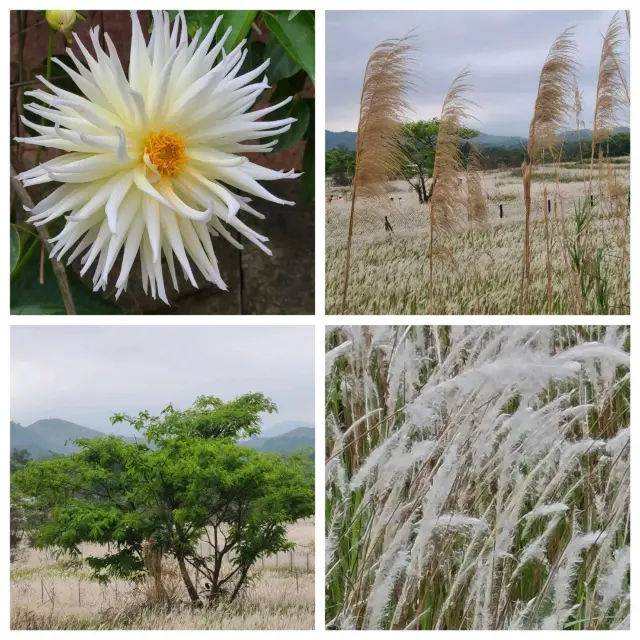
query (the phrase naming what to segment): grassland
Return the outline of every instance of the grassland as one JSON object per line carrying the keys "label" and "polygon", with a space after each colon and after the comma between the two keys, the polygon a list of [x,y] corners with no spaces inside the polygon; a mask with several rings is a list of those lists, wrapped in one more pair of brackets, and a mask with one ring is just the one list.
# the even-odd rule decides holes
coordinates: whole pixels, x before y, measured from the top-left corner
{"label": "grassland", "polygon": [[[194,608],[188,604],[178,569],[170,563],[163,562],[163,581],[170,598],[168,602],[154,602],[149,595],[152,591],[146,582],[117,581],[104,585],[93,580],[82,558],[74,559],[28,548],[11,566],[11,629],[202,629],[312,629],[314,625],[314,520],[305,520],[290,526],[288,538],[297,545],[296,550],[258,563],[252,576],[250,587],[240,599],[230,606]],[[84,556],[100,554],[100,548],[86,544],[81,551]]]}
{"label": "grassland", "polygon": [[[579,314],[624,314],[629,312],[629,166],[628,162],[603,163],[596,172],[592,202],[585,197],[589,166],[572,164],[538,167],[532,184],[531,271],[526,301],[522,293],[523,245],[525,212],[521,179],[510,170],[482,172],[482,187],[487,209],[487,224],[458,229],[436,244],[434,251],[433,289],[430,295],[429,239],[428,208],[400,181],[389,184],[385,201],[359,201],[355,219],[346,313],[353,314]],[[344,273],[349,201],[334,201],[326,206],[326,311],[331,314],[340,313]],[[583,219],[585,206],[589,209],[590,222],[587,235]],[[393,233],[384,232],[384,215],[392,225]],[[329,193],[339,193],[338,189],[329,188]],[[405,203],[397,203],[400,194]]]}
{"label": "grassland", "polygon": [[630,388],[628,328],[620,327],[455,327],[345,326],[327,331],[326,344],[326,622],[331,629],[538,629],[629,629],[630,616]]}

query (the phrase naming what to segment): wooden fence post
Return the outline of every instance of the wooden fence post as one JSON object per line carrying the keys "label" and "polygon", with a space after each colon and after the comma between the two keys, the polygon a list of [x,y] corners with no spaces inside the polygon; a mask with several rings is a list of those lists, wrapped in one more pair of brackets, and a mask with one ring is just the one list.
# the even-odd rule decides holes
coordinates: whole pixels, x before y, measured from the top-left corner
{"label": "wooden fence post", "polygon": [[44,590],[43,579],[41,576],[41,602],[44,603]]}
{"label": "wooden fence post", "polygon": [[306,555],[306,566],[308,572],[309,570],[309,552],[307,552]]}
{"label": "wooden fence post", "polygon": [[503,205],[501,204],[499,204],[500,214],[500,219],[504,218],[503,217]]}
{"label": "wooden fence post", "polygon": [[292,572],[293,568],[293,553],[294,552],[290,551],[290,569]]}

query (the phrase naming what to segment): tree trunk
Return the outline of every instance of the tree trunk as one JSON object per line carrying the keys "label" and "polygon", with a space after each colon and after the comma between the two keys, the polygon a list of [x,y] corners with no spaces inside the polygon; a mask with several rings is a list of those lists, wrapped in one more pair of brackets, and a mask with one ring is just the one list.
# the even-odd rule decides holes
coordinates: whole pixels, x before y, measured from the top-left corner
{"label": "tree trunk", "polygon": [[184,557],[180,556],[177,559],[179,566],[180,572],[183,580],[186,587],[192,603],[200,603],[201,601],[197,592],[196,588],[194,586],[190,576],[189,576]]}
{"label": "tree trunk", "polygon": [[420,171],[420,183],[421,189],[420,202],[425,204],[428,200],[428,196],[426,187],[426,183],[422,171]]}
{"label": "tree trunk", "polygon": [[241,588],[245,581],[248,571],[250,567],[246,565],[243,569],[229,601],[231,603],[233,602],[239,593]]}

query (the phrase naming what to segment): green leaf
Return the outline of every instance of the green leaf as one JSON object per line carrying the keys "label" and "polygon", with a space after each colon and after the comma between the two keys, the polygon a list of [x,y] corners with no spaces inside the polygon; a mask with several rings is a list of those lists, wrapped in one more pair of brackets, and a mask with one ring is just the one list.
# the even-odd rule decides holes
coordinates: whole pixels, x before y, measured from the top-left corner
{"label": "green leaf", "polygon": [[307,77],[306,72],[300,71],[293,76],[280,80],[275,86],[269,97],[269,103],[272,105],[276,104],[282,101],[286,98],[294,95],[300,91],[303,87],[304,81]]}
{"label": "green leaf", "polygon": [[10,273],[13,272],[18,262],[20,254],[21,243],[20,242],[20,236],[15,226],[16,225],[10,225]]}
{"label": "green leaf", "polygon": [[303,201],[308,203],[313,202],[315,193],[315,145],[314,138],[310,138],[306,141],[302,167],[303,173],[301,180],[301,193]]}
{"label": "green leaf", "polygon": [[273,114],[275,119],[282,119],[288,117],[293,117],[298,120],[292,124],[290,130],[278,136],[278,142],[274,148],[274,152],[278,152],[288,148],[303,138],[306,133],[310,117],[308,105],[302,100],[294,100],[282,109],[278,110]]}
{"label": "green leaf", "polygon": [[[38,246],[33,252],[31,259],[25,261],[17,275],[11,280],[10,291],[10,304],[11,310],[18,309],[55,308],[64,312],[64,304],[49,258],[44,261],[44,283],[40,285],[40,251]],[[122,313],[118,307],[103,299],[101,295],[90,290],[71,269],[67,268],[67,275],[76,310],[79,315],[110,314],[118,314]],[[18,313],[31,313],[23,311]]]}
{"label": "green leaf", "polygon": [[187,23],[187,31],[190,37],[194,35],[198,29],[202,29],[203,36],[207,34],[217,17],[219,12],[215,11],[210,11],[190,10],[184,12]]}
{"label": "green leaf", "polygon": [[277,83],[281,80],[292,76],[300,70],[300,66],[290,57],[284,48],[275,37],[271,36],[267,41],[264,56],[270,59],[270,64],[267,71],[268,79],[272,85]]}
{"label": "green leaf", "polygon": [[287,19],[291,20],[297,16],[300,12],[300,10],[291,10],[289,14],[289,18]]}
{"label": "green leaf", "polygon": [[254,41],[250,43],[249,42],[248,51],[240,71],[238,74],[240,76],[254,69],[264,62],[265,56],[265,46],[264,42]]}
{"label": "green leaf", "polygon": [[244,38],[246,38],[258,13],[258,10],[245,10],[243,11],[233,10],[227,11],[219,11],[218,14],[222,14],[223,18],[218,28],[220,35],[224,34],[230,26],[233,30],[225,43],[225,50],[229,52],[236,48]]}
{"label": "green leaf", "polygon": [[66,310],[62,307],[52,306],[46,306],[23,306],[11,307],[10,311],[11,315],[64,315]]}
{"label": "green leaf", "polygon": [[[257,10],[244,10],[210,11],[188,10],[184,12],[187,23],[187,29],[190,36],[194,35],[198,28],[202,29],[203,36],[207,34],[218,17],[222,15],[222,19],[218,27],[216,35],[218,39],[231,27],[232,31],[225,43],[224,47],[225,51],[229,52],[235,48],[247,36],[256,17],[258,12]],[[178,11],[170,12],[171,19],[174,19]]]}
{"label": "green leaf", "polygon": [[310,78],[314,83],[315,55],[315,33],[312,13],[304,11],[289,20],[287,11],[276,11],[272,12],[262,12],[265,24],[273,36],[275,36],[293,60],[309,74]]}

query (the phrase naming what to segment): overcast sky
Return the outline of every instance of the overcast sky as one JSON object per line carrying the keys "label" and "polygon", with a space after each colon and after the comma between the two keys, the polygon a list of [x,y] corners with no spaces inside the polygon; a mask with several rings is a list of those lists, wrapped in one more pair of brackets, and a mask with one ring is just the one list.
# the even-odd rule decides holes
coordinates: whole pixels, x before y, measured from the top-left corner
{"label": "overcast sky", "polygon": [[[539,74],[550,47],[562,30],[573,26],[581,65],[579,83],[583,93],[583,118],[588,129],[592,124],[595,91],[602,39],[614,11],[328,11],[326,17],[326,128],[333,131],[356,130],[362,81],[368,57],[376,45],[385,39],[402,37],[414,28],[418,46],[417,91],[412,97],[415,120],[439,116],[443,100],[453,79],[466,65],[471,65],[473,89],[467,96],[479,105],[472,113],[478,120],[472,125],[486,134],[527,136],[537,89]],[[623,48],[628,61],[628,42],[626,26],[623,35]],[[567,128],[575,129],[575,122],[569,122]]]}
{"label": "overcast sky", "polygon": [[198,395],[215,395],[227,401],[246,392],[261,392],[274,399],[280,413],[265,416],[263,425],[267,426],[283,420],[302,420],[314,422],[314,328],[309,326],[265,327],[183,327],[100,326],[18,327],[11,328],[11,419],[26,426],[42,418],[60,418],[91,428],[128,434],[133,433],[121,425],[111,428],[109,417],[118,411],[136,414],[144,409],[156,414],[171,402],[176,408],[188,408]]}

